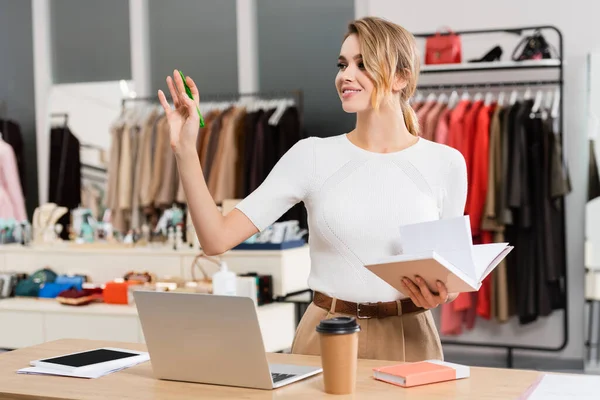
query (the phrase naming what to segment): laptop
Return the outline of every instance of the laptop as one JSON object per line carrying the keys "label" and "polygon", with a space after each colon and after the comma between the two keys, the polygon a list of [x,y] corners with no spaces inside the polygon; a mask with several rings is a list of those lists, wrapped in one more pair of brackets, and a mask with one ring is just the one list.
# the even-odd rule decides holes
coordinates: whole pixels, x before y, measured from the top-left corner
{"label": "laptop", "polygon": [[269,364],[264,346],[254,302],[248,297],[188,293],[145,291],[134,291],[134,297],[155,377],[159,379],[262,389],[274,389],[320,373],[323,368],[307,366],[283,364]]}

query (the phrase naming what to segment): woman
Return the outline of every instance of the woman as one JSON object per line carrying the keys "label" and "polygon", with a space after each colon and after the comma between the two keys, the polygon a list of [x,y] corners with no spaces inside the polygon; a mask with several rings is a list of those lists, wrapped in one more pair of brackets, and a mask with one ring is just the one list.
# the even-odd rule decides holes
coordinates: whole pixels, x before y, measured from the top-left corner
{"label": "woman", "polygon": [[223,253],[274,222],[295,204],[303,200],[309,215],[311,266],[309,286],[315,293],[314,299],[299,324],[292,348],[293,353],[318,355],[320,350],[315,328],[320,320],[341,314],[357,316],[362,328],[359,337],[359,358],[412,361],[443,358],[440,340],[429,309],[453,299],[442,283],[431,290],[419,279],[404,282],[411,298],[404,296],[365,268],[365,264],[383,257],[400,253],[397,228],[401,225],[462,215],[465,206],[467,182],[465,161],[459,152],[449,147],[420,138],[417,119],[408,101],[415,91],[419,69],[419,61],[413,36],[401,27],[378,18],[365,18],[351,23],[341,48],[335,85],[345,111],[356,114],[356,128],[349,133],[326,138],[309,137],[298,142],[282,157],[263,183],[226,216],[220,214],[205,184],[195,145],[199,122],[196,107],[199,102],[198,89],[191,78],[186,78],[195,100],[187,98],[178,71],[166,79],[175,108],[170,107],[163,92],[158,93],[169,122],[171,141],[194,225],[205,253],[214,255]]}

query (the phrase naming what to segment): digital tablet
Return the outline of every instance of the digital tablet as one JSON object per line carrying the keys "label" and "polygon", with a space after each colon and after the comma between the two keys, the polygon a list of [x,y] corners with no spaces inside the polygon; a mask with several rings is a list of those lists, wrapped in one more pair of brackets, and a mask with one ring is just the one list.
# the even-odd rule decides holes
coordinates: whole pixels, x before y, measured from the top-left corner
{"label": "digital tablet", "polygon": [[37,360],[32,362],[31,365],[37,367],[65,371],[74,373],[80,371],[94,369],[111,370],[126,367],[148,359],[148,353],[124,349],[112,348],[98,348],[90,350]]}

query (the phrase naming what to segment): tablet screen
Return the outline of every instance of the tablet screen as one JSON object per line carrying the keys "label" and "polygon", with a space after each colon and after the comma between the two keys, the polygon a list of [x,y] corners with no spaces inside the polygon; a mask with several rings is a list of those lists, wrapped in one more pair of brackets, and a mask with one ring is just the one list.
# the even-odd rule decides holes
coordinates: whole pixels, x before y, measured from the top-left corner
{"label": "tablet screen", "polygon": [[140,354],[104,349],[99,349],[90,351],[69,355],[46,359],[40,360],[41,362],[57,364],[70,367],[81,367],[104,362],[117,360],[125,358],[138,356]]}

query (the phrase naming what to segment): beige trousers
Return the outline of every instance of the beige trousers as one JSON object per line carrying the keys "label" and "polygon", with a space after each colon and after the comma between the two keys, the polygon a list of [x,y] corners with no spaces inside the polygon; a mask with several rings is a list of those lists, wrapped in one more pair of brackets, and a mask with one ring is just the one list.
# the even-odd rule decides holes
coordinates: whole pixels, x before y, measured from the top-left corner
{"label": "beige trousers", "polygon": [[[365,359],[387,360],[412,362],[433,359],[443,360],[443,354],[439,335],[430,311],[414,313],[384,318],[356,319],[360,323],[358,358]],[[341,316],[341,314],[332,313],[311,303],[300,322],[297,328],[291,351],[295,354],[314,355],[320,355],[319,336],[315,329],[321,320]]]}

